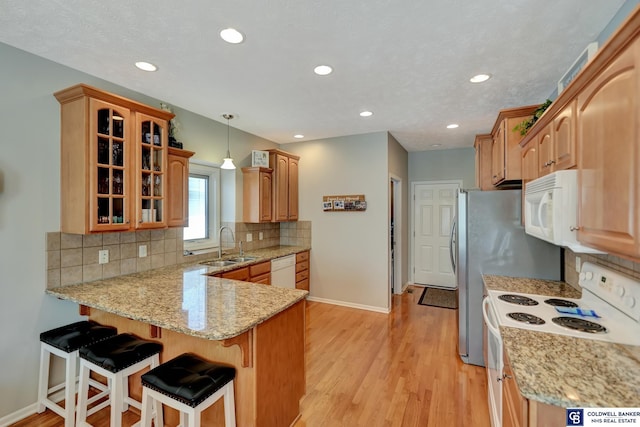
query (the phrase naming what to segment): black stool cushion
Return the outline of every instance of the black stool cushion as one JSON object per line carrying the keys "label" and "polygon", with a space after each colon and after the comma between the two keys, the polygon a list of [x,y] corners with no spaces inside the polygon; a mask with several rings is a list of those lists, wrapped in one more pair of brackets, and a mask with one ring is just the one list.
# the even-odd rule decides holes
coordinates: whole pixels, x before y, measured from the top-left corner
{"label": "black stool cushion", "polygon": [[117,329],[113,327],[101,325],[93,321],[82,321],[64,326],[41,333],[40,336],[41,341],[65,352],[70,353],[77,350],[82,347],[93,344],[113,336],[117,335]]}
{"label": "black stool cushion", "polygon": [[152,341],[141,339],[131,334],[123,333],[90,346],[84,347],[79,350],[80,357],[111,372],[116,373],[145,359],[155,354],[159,353],[162,349],[162,344]]}
{"label": "black stool cushion", "polygon": [[235,368],[211,363],[191,353],[185,353],[157,367],[142,375],[142,385],[159,392],[192,407],[196,407],[210,396],[235,378]]}

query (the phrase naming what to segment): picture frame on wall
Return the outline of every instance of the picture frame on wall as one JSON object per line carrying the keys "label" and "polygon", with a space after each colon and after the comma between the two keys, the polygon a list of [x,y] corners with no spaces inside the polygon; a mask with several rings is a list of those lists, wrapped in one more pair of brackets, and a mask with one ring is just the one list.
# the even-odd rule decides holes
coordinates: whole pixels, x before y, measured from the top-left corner
{"label": "picture frame on wall", "polygon": [[266,151],[256,150],[252,150],[252,167],[269,167],[269,153]]}

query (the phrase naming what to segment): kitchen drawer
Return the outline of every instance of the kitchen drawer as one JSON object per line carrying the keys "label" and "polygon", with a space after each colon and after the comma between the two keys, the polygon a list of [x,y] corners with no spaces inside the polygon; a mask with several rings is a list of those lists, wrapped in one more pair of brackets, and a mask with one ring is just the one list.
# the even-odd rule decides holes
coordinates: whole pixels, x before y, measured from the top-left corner
{"label": "kitchen drawer", "polygon": [[215,276],[220,277],[224,278],[244,281],[248,281],[249,279],[249,268],[247,267],[237,269],[233,270],[222,273],[219,275]]}
{"label": "kitchen drawer", "polygon": [[270,285],[270,280],[271,276],[269,271],[267,273],[260,275],[250,277],[250,281],[254,283],[258,283],[268,285]]}
{"label": "kitchen drawer", "polygon": [[306,279],[298,281],[296,281],[296,289],[300,289],[309,291],[309,280],[307,277]]}
{"label": "kitchen drawer", "polygon": [[310,269],[309,268],[309,262],[307,261],[302,261],[304,262],[297,261],[296,264],[296,272],[299,272]]}
{"label": "kitchen drawer", "polygon": [[309,257],[309,251],[305,251],[296,254],[296,263],[299,263],[304,261],[308,261]]}
{"label": "kitchen drawer", "polygon": [[256,264],[249,266],[250,274],[251,277],[259,276],[261,275],[270,273],[271,266],[271,262],[270,261],[266,261],[258,264]]}
{"label": "kitchen drawer", "polygon": [[296,273],[296,283],[309,278],[309,271],[307,270]]}

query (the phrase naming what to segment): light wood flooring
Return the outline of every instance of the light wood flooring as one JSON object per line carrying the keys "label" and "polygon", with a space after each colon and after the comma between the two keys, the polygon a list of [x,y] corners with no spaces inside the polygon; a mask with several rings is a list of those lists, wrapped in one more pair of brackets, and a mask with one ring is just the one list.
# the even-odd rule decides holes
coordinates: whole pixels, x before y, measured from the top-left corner
{"label": "light wood flooring", "polygon": [[[414,427],[486,427],[490,425],[487,403],[486,379],[484,368],[463,364],[457,354],[457,310],[417,305],[422,289],[410,287],[416,291],[393,297],[393,312],[389,315],[314,302],[307,303],[307,343],[306,347],[307,393],[301,404],[302,415],[294,427],[383,426]],[[48,410],[42,414],[30,417],[11,426],[16,427],[34,426],[51,427],[64,425],[59,417]],[[108,409],[93,415],[89,420],[96,427],[108,427]],[[128,426],[139,419],[129,411],[125,416],[123,425]]]}

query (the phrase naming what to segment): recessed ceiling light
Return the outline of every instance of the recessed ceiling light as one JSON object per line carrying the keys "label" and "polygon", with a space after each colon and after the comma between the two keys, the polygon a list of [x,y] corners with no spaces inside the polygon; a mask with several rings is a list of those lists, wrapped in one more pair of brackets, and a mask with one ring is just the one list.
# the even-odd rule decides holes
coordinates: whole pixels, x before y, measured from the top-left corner
{"label": "recessed ceiling light", "polygon": [[158,68],[157,66],[151,63],[143,61],[139,61],[135,63],[136,67],[144,71],[152,72],[157,70]]}
{"label": "recessed ceiling light", "polygon": [[369,117],[373,115],[373,112],[369,111],[363,111],[359,113],[361,117]]}
{"label": "recessed ceiling light", "polygon": [[229,43],[236,44],[241,43],[244,39],[244,37],[242,33],[241,33],[237,30],[233,28],[226,28],[220,32],[220,37],[225,41]]}
{"label": "recessed ceiling light", "polygon": [[304,138],[304,135],[300,134],[296,134],[295,136],[294,134],[294,138],[299,139]]}
{"label": "recessed ceiling light", "polygon": [[431,144],[431,147],[437,147],[441,146],[441,144]]}
{"label": "recessed ceiling light", "polygon": [[470,82],[475,83],[481,83],[486,81],[490,79],[492,75],[488,74],[479,74],[470,78]]}
{"label": "recessed ceiling light", "polygon": [[330,74],[333,70],[332,67],[331,67],[327,65],[319,65],[314,68],[314,72],[318,75],[322,75],[322,76]]}
{"label": "recessed ceiling light", "polygon": [[454,123],[455,124],[450,124],[446,126],[448,130],[449,129],[454,129],[459,127],[459,125]]}

